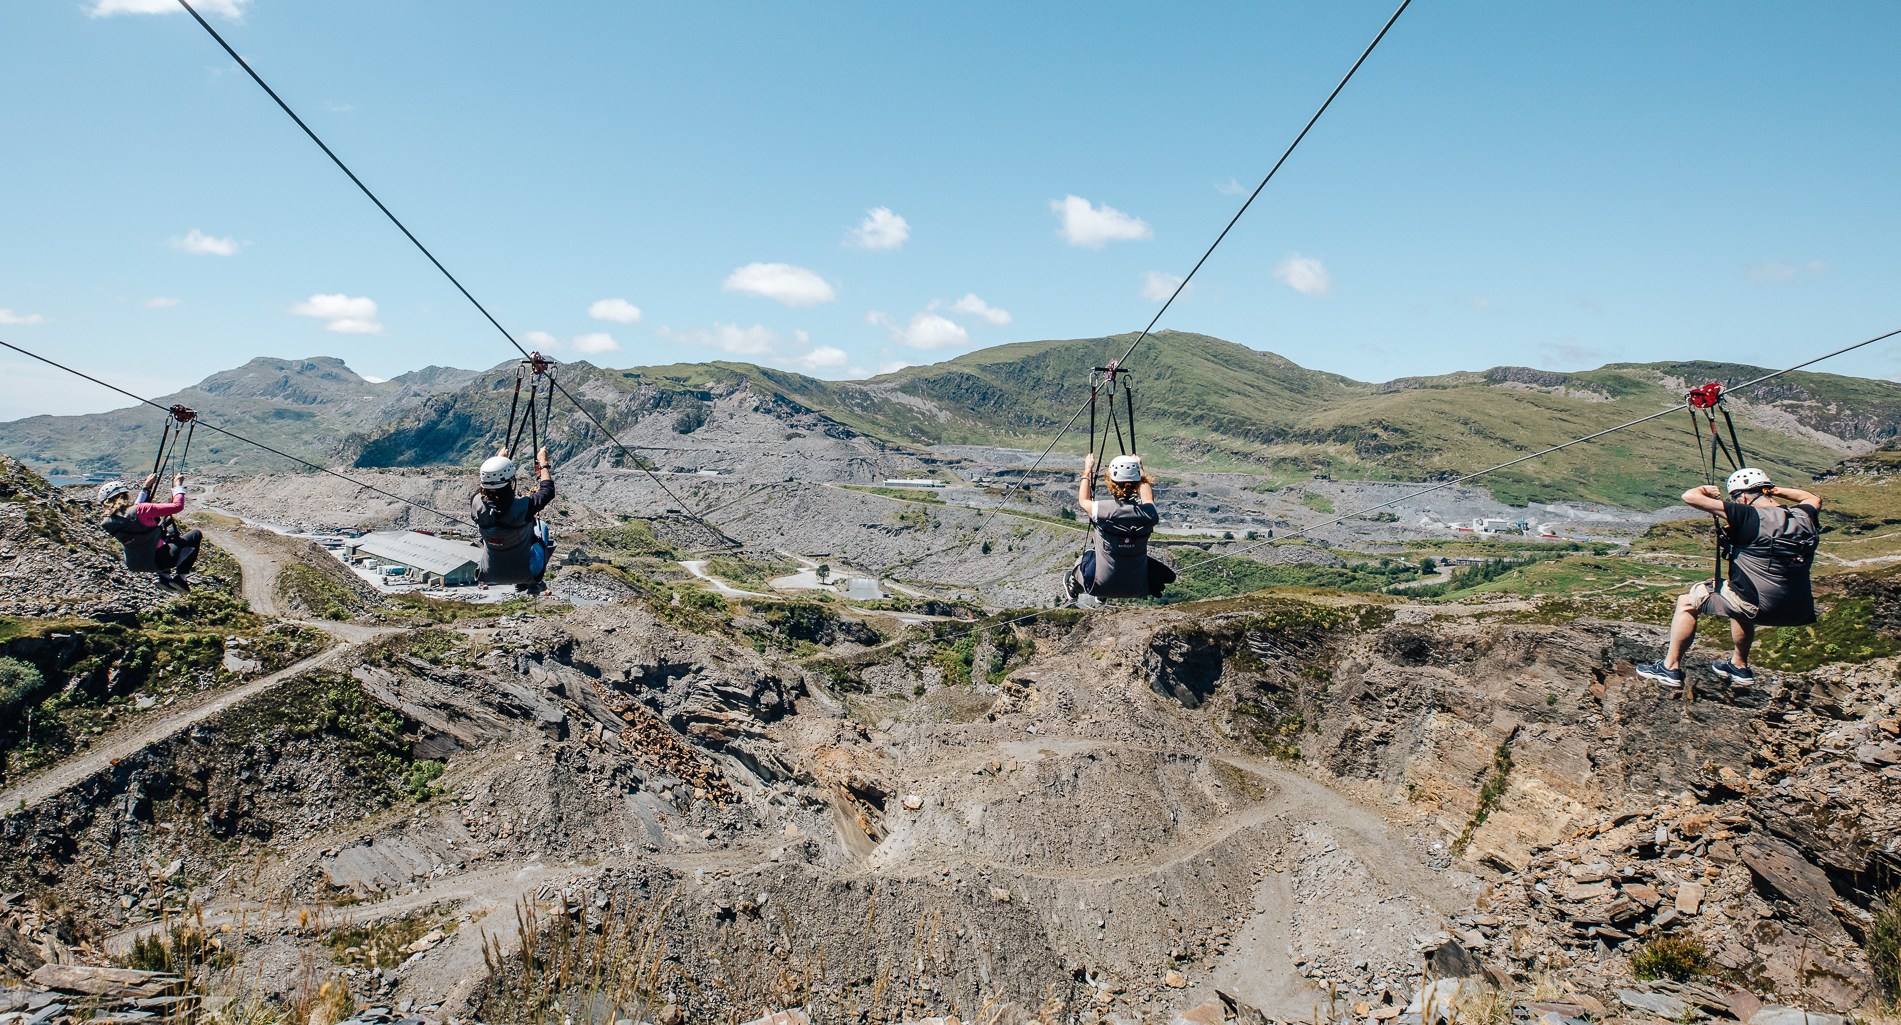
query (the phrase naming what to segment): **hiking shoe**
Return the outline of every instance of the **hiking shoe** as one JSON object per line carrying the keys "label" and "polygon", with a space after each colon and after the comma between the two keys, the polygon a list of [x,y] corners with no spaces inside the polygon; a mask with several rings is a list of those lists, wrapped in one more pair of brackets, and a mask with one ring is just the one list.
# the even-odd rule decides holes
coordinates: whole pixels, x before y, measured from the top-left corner
{"label": "hiking shoe", "polygon": [[157,585],[168,592],[183,594],[189,593],[189,586],[179,579],[169,575],[160,574],[157,578]]}
{"label": "hiking shoe", "polygon": [[1668,689],[1680,688],[1684,682],[1684,673],[1680,669],[1671,669],[1660,660],[1655,662],[1635,665],[1635,670],[1640,676],[1654,680],[1664,685]]}
{"label": "hiking shoe", "polygon": [[1067,601],[1075,601],[1080,592],[1074,572],[1064,575],[1063,582],[1063,592]]}
{"label": "hiking shoe", "polygon": [[1755,681],[1755,675],[1752,669],[1746,666],[1738,666],[1727,660],[1720,660],[1712,664],[1711,669],[1716,676],[1730,682],[1733,686],[1742,687],[1753,685]]}

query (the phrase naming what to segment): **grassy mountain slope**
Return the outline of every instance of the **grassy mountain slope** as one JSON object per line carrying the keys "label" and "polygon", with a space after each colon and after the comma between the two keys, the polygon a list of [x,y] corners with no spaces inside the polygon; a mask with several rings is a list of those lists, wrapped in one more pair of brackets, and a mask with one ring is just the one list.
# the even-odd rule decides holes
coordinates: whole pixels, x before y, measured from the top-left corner
{"label": "grassy mountain slope", "polygon": [[[1243,471],[1291,479],[1321,472],[1344,478],[1438,481],[1498,463],[1676,405],[1687,386],[1713,379],[1740,382],[1767,373],[1759,368],[1711,362],[1621,364],[1570,374],[1512,367],[1369,384],[1300,367],[1281,357],[1203,335],[1164,330],[1145,342],[1131,363],[1143,446],[1160,469]],[[567,387],[617,434],[639,425],[649,439],[721,397],[747,392],[757,408],[797,429],[861,435],[903,447],[955,442],[1040,449],[1086,400],[1089,369],[1125,352],[1132,335],[1104,338],[1027,342],[996,347],[858,382],[835,382],[739,363],[719,362],[611,370],[574,362],[560,372]],[[433,370],[378,386],[365,382],[333,359],[298,362],[259,360],[179,394],[185,402],[290,451],[367,466],[470,465],[496,446],[508,413],[514,364],[479,372]],[[1735,398],[1732,404],[1750,459],[1786,480],[1801,481],[1832,466],[1850,451],[1901,437],[1901,384],[1825,374],[1793,373]],[[1679,413],[1492,475],[1485,482],[1507,501],[1595,499],[1630,506],[1665,504],[1702,476],[1688,415]],[[0,425],[0,446],[37,462],[89,467],[150,450],[158,424],[151,411],[134,410],[83,418],[37,418]],[[599,432],[558,400],[550,436],[557,459],[602,444]],[[205,453],[239,469],[264,468],[268,462],[222,442]],[[1066,456],[1085,447],[1086,415],[1061,447]]]}
{"label": "grassy mountain slope", "polygon": [[[204,413],[205,419],[282,450],[319,463],[329,462],[350,433],[371,431],[393,411],[442,390],[460,388],[474,375],[467,371],[432,366],[379,384],[366,381],[333,356],[294,360],[260,357],[232,370],[220,372],[191,387],[155,400],[165,405],[180,403]],[[50,472],[134,472],[150,469],[164,420],[161,412],[143,405],[87,416],[38,416],[0,424],[0,449]],[[192,442],[190,465],[227,472],[259,472],[289,470],[294,464],[211,431],[199,430]]]}

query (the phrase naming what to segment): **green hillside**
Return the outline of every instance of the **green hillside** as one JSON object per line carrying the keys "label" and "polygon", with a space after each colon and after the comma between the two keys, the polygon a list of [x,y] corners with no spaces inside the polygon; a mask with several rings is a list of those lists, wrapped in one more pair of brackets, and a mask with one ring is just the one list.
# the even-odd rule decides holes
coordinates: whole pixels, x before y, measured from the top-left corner
{"label": "green hillside", "polygon": [[[1449,479],[1676,405],[1687,387],[1713,379],[1736,383],[1766,374],[1761,368],[1706,362],[1618,364],[1574,374],[1510,367],[1372,384],[1303,368],[1279,356],[1203,335],[1164,330],[1144,342],[1131,362],[1143,448],[1159,471],[1239,471],[1287,481],[1322,474],[1344,479],[1427,481]],[[757,408],[796,429],[860,435],[888,445],[977,444],[1041,450],[1086,400],[1090,369],[1124,353],[1133,336],[1014,343],[858,382],[836,382],[731,361],[606,370],[580,361],[561,368],[562,382],[615,433],[657,416],[685,431],[719,398],[745,392]],[[515,380],[512,362],[481,372],[433,369],[383,384],[365,382],[334,359],[258,360],[179,394],[220,422],[309,458],[371,466],[472,465],[499,442]],[[1784,480],[1804,481],[1836,464],[1850,447],[1886,443],[1901,435],[1901,384],[1826,374],[1794,373],[1737,397],[1733,407],[1750,459]],[[1484,483],[1505,501],[1592,500],[1636,507],[1666,505],[1703,476],[1688,414],[1679,413],[1489,476]],[[44,467],[117,469],[150,449],[159,423],[155,410],[134,409],[91,417],[39,417],[0,425],[0,447]],[[557,460],[602,444],[600,432],[559,401],[548,437]],[[202,461],[245,472],[279,468],[239,444],[201,439]],[[1060,447],[1065,458],[1083,451],[1087,418]]]}

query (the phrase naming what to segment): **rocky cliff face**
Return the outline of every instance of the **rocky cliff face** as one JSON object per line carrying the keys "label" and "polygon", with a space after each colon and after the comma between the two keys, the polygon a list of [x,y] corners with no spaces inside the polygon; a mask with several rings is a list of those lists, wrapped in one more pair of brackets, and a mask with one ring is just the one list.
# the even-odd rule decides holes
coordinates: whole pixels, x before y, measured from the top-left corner
{"label": "rocky cliff face", "polygon": [[[1847,1010],[1876,998],[1901,836],[1901,696],[1892,575],[1850,574],[1822,589],[1830,609],[1869,608],[1852,647],[1829,650],[1831,618],[1793,669],[1746,693],[1713,690],[1701,655],[1689,696],[1662,696],[1629,668],[1661,644],[1660,627],[1604,617],[1610,607],[1511,599],[1445,604],[1323,593],[1266,594],[1175,607],[1046,612],[1011,622],[948,622],[678,590],[593,569],[557,576],[552,599],[439,627],[356,624],[328,654],[243,700],[198,717],[187,701],[138,722],[152,740],[120,756],[75,749],[86,771],[43,793],[15,779],[0,812],[0,970],[37,979],[23,1003],[98,979],[40,968],[177,956],[200,987],[298,1009],[325,982],[363,1008],[404,1006],[430,1021],[568,1014],[702,1022],[802,1005],[815,1020],[915,1021],[932,1014],[1038,1022],[1268,1020],[1427,1021],[1428,999],[1629,1022],[1713,1012],[1748,1021],[1764,1004]],[[26,477],[20,538],[45,541],[71,510]],[[313,480],[295,515],[350,511]],[[435,487],[428,479],[388,474],[390,487]],[[570,518],[615,519],[577,503]]]}

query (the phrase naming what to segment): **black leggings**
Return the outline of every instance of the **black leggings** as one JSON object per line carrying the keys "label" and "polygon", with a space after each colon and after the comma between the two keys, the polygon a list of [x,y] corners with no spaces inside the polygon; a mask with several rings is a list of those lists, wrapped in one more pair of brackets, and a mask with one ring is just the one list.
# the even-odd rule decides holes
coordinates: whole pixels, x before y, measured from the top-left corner
{"label": "black leggings", "polygon": [[190,572],[198,556],[202,542],[202,532],[196,528],[181,534],[156,550],[155,563],[161,572],[170,572],[180,575]]}

